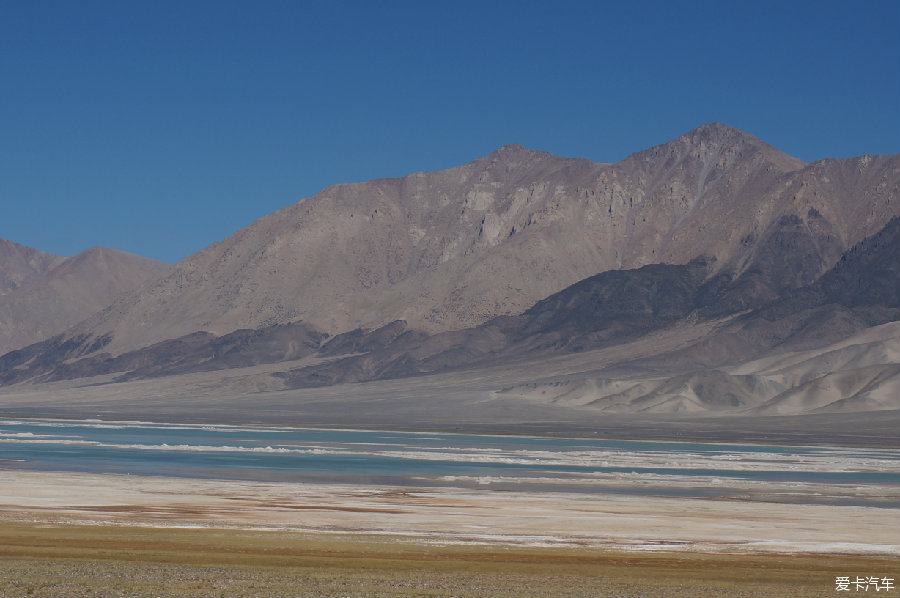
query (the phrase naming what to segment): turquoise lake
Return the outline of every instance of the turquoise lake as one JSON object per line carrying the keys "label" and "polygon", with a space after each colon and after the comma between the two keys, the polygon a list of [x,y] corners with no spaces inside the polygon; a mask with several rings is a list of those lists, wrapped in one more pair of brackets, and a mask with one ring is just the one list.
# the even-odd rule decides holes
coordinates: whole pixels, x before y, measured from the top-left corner
{"label": "turquoise lake", "polygon": [[[617,441],[600,439],[420,433],[383,431],[191,425],[136,422],[37,420],[0,420],[0,468],[241,480],[427,486],[488,487],[493,490],[526,490],[648,494],[715,498],[766,494],[760,488],[774,484],[797,489],[783,494],[779,500],[898,507],[900,503],[900,454],[896,450],[641,441]],[[854,487],[876,488],[875,498],[854,494]]]}

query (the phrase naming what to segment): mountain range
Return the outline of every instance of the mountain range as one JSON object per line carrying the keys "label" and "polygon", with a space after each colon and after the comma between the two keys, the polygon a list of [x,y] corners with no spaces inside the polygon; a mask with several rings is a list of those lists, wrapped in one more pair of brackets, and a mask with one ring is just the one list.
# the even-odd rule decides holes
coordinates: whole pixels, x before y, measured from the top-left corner
{"label": "mountain range", "polygon": [[[864,156],[804,163],[743,132],[716,122],[612,164],[564,158],[510,144],[469,164],[443,171],[334,186],[274,213],[172,267],[108,250],[92,250],[66,260],[10,244],[0,244],[0,312],[5,348],[18,347],[0,358],[1,396],[32,396],[43,388],[171,388],[170,381],[205,379],[201,396],[238,388],[302,398],[336,385],[358,394],[387,380],[454,381],[489,375],[493,381],[478,389],[491,405],[551,413],[703,416],[900,411],[900,156]],[[13,321],[45,323],[46,327],[13,329]],[[34,315],[22,318],[20,305],[30,305]],[[109,291],[86,297],[83,288]],[[77,293],[57,281],[76,283]]]}
{"label": "mountain range", "polygon": [[73,257],[63,258],[0,239],[0,354],[25,345],[40,341],[62,332],[110,304],[124,294],[138,288],[162,275],[170,269],[169,265],[112,249],[100,247],[91,248]]}

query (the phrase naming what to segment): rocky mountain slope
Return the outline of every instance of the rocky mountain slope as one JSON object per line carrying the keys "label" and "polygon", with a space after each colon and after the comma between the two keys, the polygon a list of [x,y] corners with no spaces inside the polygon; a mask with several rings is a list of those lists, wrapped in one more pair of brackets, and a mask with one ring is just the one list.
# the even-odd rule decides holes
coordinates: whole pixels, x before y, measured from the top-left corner
{"label": "rocky mountain slope", "polygon": [[[699,259],[687,265],[652,265],[633,270],[607,272],[595,275],[539,302],[519,316],[499,317],[471,330],[441,333],[424,339],[411,332],[384,337],[383,329],[364,335],[341,335],[322,349],[321,355],[349,354],[339,361],[307,366],[286,375],[290,385],[310,386],[416,375],[562,353],[580,352],[626,342],[680,322],[709,320],[729,316],[725,323],[694,346],[682,349],[659,364],[660,369],[690,372],[739,363],[778,349],[817,347],[838,341],[865,328],[900,319],[900,216],[891,220],[883,230],[853,247],[824,276],[750,312],[733,304],[734,288],[744,287],[743,275],[725,285],[716,277],[706,279],[706,264]],[[353,337],[354,343],[347,343],[342,337]]]}
{"label": "rocky mountain slope", "polygon": [[[897,382],[891,339],[874,341],[864,358],[830,361],[842,340],[900,320],[900,156],[870,156],[805,164],[740,131],[714,123],[614,164],[599,164],[508,146],[470,164],[445,171],[333,187],[260,220],[227,239],[179,263],[171,272],[58,336],[0,357],[0,383],[57,384],[82,379],[109,383],[267,366],[246,387],[294,389],[437,375],[462,376],[488,368],[518,372],[513,382],[491,390],[497,400],[542,402],[601,412],[670,414],[791,413],[813,410],[900,409],[891,394]],[[791,374],[753,366],[772,356],[805,353],[807,363]],[[604,355],[602,364],[584,360],[576,369],[567,355]],[[659,338],[683,339],[675,345],[657,342]],[[559,358],[571,365],[554,371]]]}
{"label": "rocky mountain slope", "polygon": [[792,281],[774,270],[776,288],[806,283],[828,269],[846,248],[880,229],[897,210],[900,158],[868,157],[807,165],[738,130],[714,123],[612,165],[558,157],[512,145],[469,164],[445,171],[335,186],[262,219],[177,265],[167,277],[105,311],[76,331],[98,337],[110,334],[109,352],[118,353],[199,331],[216,334],[300,321],[331,334],[403,320],[413,329],[436,332],[476,326],[498,315],[519,313],[541,299],[596,273],[658,263],[683,264],[706,255],[712,272],[741,273],[754,266],[777,266],[785,249],[803,263],[800,270],[791,269]]}
{"label": "rocky mountain slope", "polygon": [[0,239],[0,354],[40,341],[62,332],[105,307],[123,295],[164,274],[171,267],[166,264],[111,249],[95,247],[69,258],[60,257]]}
{"label": "rocky mountain slope", "polygon": [[[700,417],[738,415],[755,417],[885,411],[898,411],[900,405],[900,322],[891,322],[883,325],[864,329],[839,341],[804,350],[776,350],[762,358],[732,365],[686,369],[679,373],[666,372],[658,367],[645,369],[592,371],[539,378],[500,388],[495,392],[498,398],[536,404],[554,405],[610,415],[624,415]],[[663,362],[667,356],[650,361]]]}
{"label": "rocky mountain slope", "polygon": [[883,230],[849,250],[834,267],[816,281],[762,307],[728,319],[700,339],[670,351],[622,361],[632,369],[621,376],[610,370],[600,375],[589,373],[548,381],[522,384],[502,390],[504,396],[559,401],[614,413],[704,414],[721,412],[772,415],[891,410],[900,409],[900,218],[893,218]]}

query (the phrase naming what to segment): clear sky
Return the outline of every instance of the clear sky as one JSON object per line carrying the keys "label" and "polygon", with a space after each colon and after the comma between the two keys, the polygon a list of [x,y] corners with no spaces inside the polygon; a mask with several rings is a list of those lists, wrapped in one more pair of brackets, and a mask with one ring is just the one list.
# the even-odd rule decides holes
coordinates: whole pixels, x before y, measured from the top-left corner
{"label": "clear sky", "polygon": [[467,2],[214,0],[92,1],[0,0],[0,237],[59,255],[71,255],[98,244],[174,263],[268,214],[333,184],[453,167],[512,142],[561,155],[609,162],[676,137],[704,123],[719,121],[742,129],[803,160],[900,152],[900,1],[717,1]]}

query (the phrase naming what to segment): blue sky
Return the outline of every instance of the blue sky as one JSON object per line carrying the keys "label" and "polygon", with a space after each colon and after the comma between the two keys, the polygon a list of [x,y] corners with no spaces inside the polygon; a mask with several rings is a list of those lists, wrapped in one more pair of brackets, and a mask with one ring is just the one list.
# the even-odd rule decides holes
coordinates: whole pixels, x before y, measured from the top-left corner
{"label": "blue sky", "polygon": [[444,169],[467,162],[512,142],[566,156],[613,162],[714,120],[738,127],[803,160],[900,152],[900,4],[894,0],[790,2],[473,2],[125,1],[0,1],[0,237],[60,255],[72,255],[94,245],[104,245],[173,263],[231,234],[260,217],[336,183]]}

